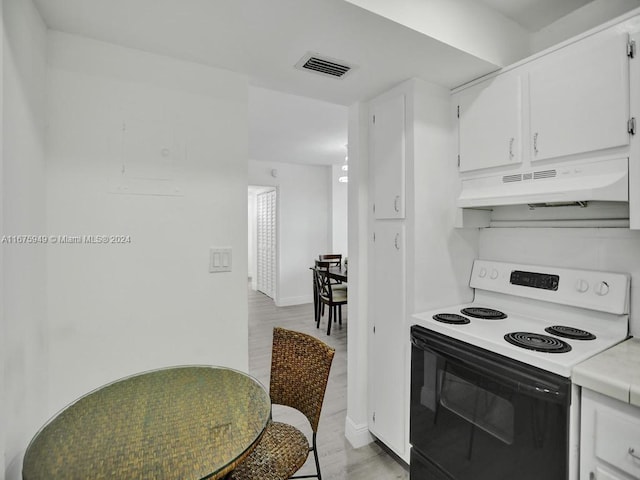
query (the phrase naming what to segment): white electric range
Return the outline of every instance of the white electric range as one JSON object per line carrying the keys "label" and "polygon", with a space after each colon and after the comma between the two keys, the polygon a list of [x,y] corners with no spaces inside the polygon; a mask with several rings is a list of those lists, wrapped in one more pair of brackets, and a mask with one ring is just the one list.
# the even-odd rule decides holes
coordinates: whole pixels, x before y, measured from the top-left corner
{"label": "white electric range", "polygon": [[474,290],[474,299],[470,303],[443,307],[414,315],[411,331],[412,353],[411,382],[411,475],[420,478],[471,480],[518,478],[522,480],[578,480],[580,389],[571,383],[571,372],[575,365],[628,338],[630,279],[628,274],[475,260],[469,284]]}
{"label": "white electric range", "polygon": [[[415,323],[429,329],[547,371],[569,378],[573,366],[627,338],[630,277],[626,274],[475,260],[469,285],[476,290],[472,303],[444,307],[414,315]],[[519,339],[527,343],[523,346],[515,345]],[[507,340],[504,336],[512,336],[514,342]],[[546,329],[560,327],[559,331]]]}

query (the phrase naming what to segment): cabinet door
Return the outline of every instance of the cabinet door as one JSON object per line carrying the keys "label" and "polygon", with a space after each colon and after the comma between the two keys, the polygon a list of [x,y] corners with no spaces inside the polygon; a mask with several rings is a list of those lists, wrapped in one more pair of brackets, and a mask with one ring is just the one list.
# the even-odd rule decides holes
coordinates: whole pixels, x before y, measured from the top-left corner
{"label": "cabinet door", "polygon": [[600,467],[596,467],[594,472],[589,472],[590,474],[587,478],[585,475],[585,480],[629,480],[629,477],[614,473],[608,471]]}
{"label": "cabinet door", "polygon": [[407,439],[406,416],[408,399],[406,382],[407,376],[406,354],[409,340],[404,327],[405,307],[405,254],[404,225],[399,221],[375,221],[375,230],[373,272],[373,296],[371,316],[373,322],[371,326],[370,375],[371,384],[370,393],[370,415],[369,422],[371,432],[399,455],[404,455]]}
{"label": "cabinet door", "polygon": [[404,218],[405,214],[405,95],[399,95],[373,104],[372,108],[373,112],[371,129],[372,135],[371,147],[372,147],[374,197],[375,219],[383,219]]}
{"label": "cabinet door", "polygon": [[531,159],[535,161],[623,146],[629,143],[627,124],[629,117],[629,60],[627,54],[628,35],[608,32],[605,37],[591,38],[542,58],[530,71],[530,107]]}
{"label": "cabinet door", "polygon": [[521,150],[521,77],[516,73],[501,75],[476,85],[459,93],[457,97],[458,102],[459,150],[459,168],[461,172],[520,163],[522,159]]}
{"label": "cabinet door", "polygon": [[580,480],[640,480],[640,462],[637,457],[637,452],[640,448],[640,408],[583,388],[582,393],[581,425],[580,430]]}

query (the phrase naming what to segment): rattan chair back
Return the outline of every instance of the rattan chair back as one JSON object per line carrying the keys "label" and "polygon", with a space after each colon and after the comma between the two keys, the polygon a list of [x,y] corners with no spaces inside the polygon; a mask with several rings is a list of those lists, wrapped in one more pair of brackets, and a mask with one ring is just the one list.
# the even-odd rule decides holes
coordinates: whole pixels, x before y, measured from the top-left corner
{"label": "rattan chair back", "polygon": [[314,433],[317,432],[320,415],[333,358],[336,350],[313,336],[298,332],[276,327],[273,332],[273,339],[270,386],[270,396],[273,404],[278,404],[287,406],[297,409],[307,417]]}

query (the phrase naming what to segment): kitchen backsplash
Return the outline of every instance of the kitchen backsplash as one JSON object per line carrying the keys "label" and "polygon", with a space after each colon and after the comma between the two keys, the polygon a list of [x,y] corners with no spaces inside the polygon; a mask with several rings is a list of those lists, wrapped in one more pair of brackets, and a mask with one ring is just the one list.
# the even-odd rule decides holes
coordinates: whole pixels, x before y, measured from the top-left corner
{"label": "kitchen backsplash", "polygon": [[633,231],[622,228],[488,228],[481,230],[479,244],[479,258],[492,260],[585,269],[604,270],[631,274],[630,328],[632,336],[640,336],[640,231]]}

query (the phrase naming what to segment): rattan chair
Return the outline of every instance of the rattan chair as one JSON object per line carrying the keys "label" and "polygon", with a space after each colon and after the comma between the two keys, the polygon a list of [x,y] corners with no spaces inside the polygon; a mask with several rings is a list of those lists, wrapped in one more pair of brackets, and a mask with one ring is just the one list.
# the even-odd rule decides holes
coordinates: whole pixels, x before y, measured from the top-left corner
{"label": "rattan chair", "polygon": [[[230,478],[234,480],[284,480],[290,478],[322,478],[317,449],[316,437],[321,410],[331,366],[335,350],[316,338],[306,334],[276,327],[273,332],[273,340],[270,385],[270,395],[272,404],[284,405],[296,409],[305,415],[309,422],[313,433],[311,447],[305,434],[293,426],[279,422],[270,422],[258,444],[245,460],[231,473]],[[317,475],[293,476],[304,464],[311,450],[314,454]]]}

